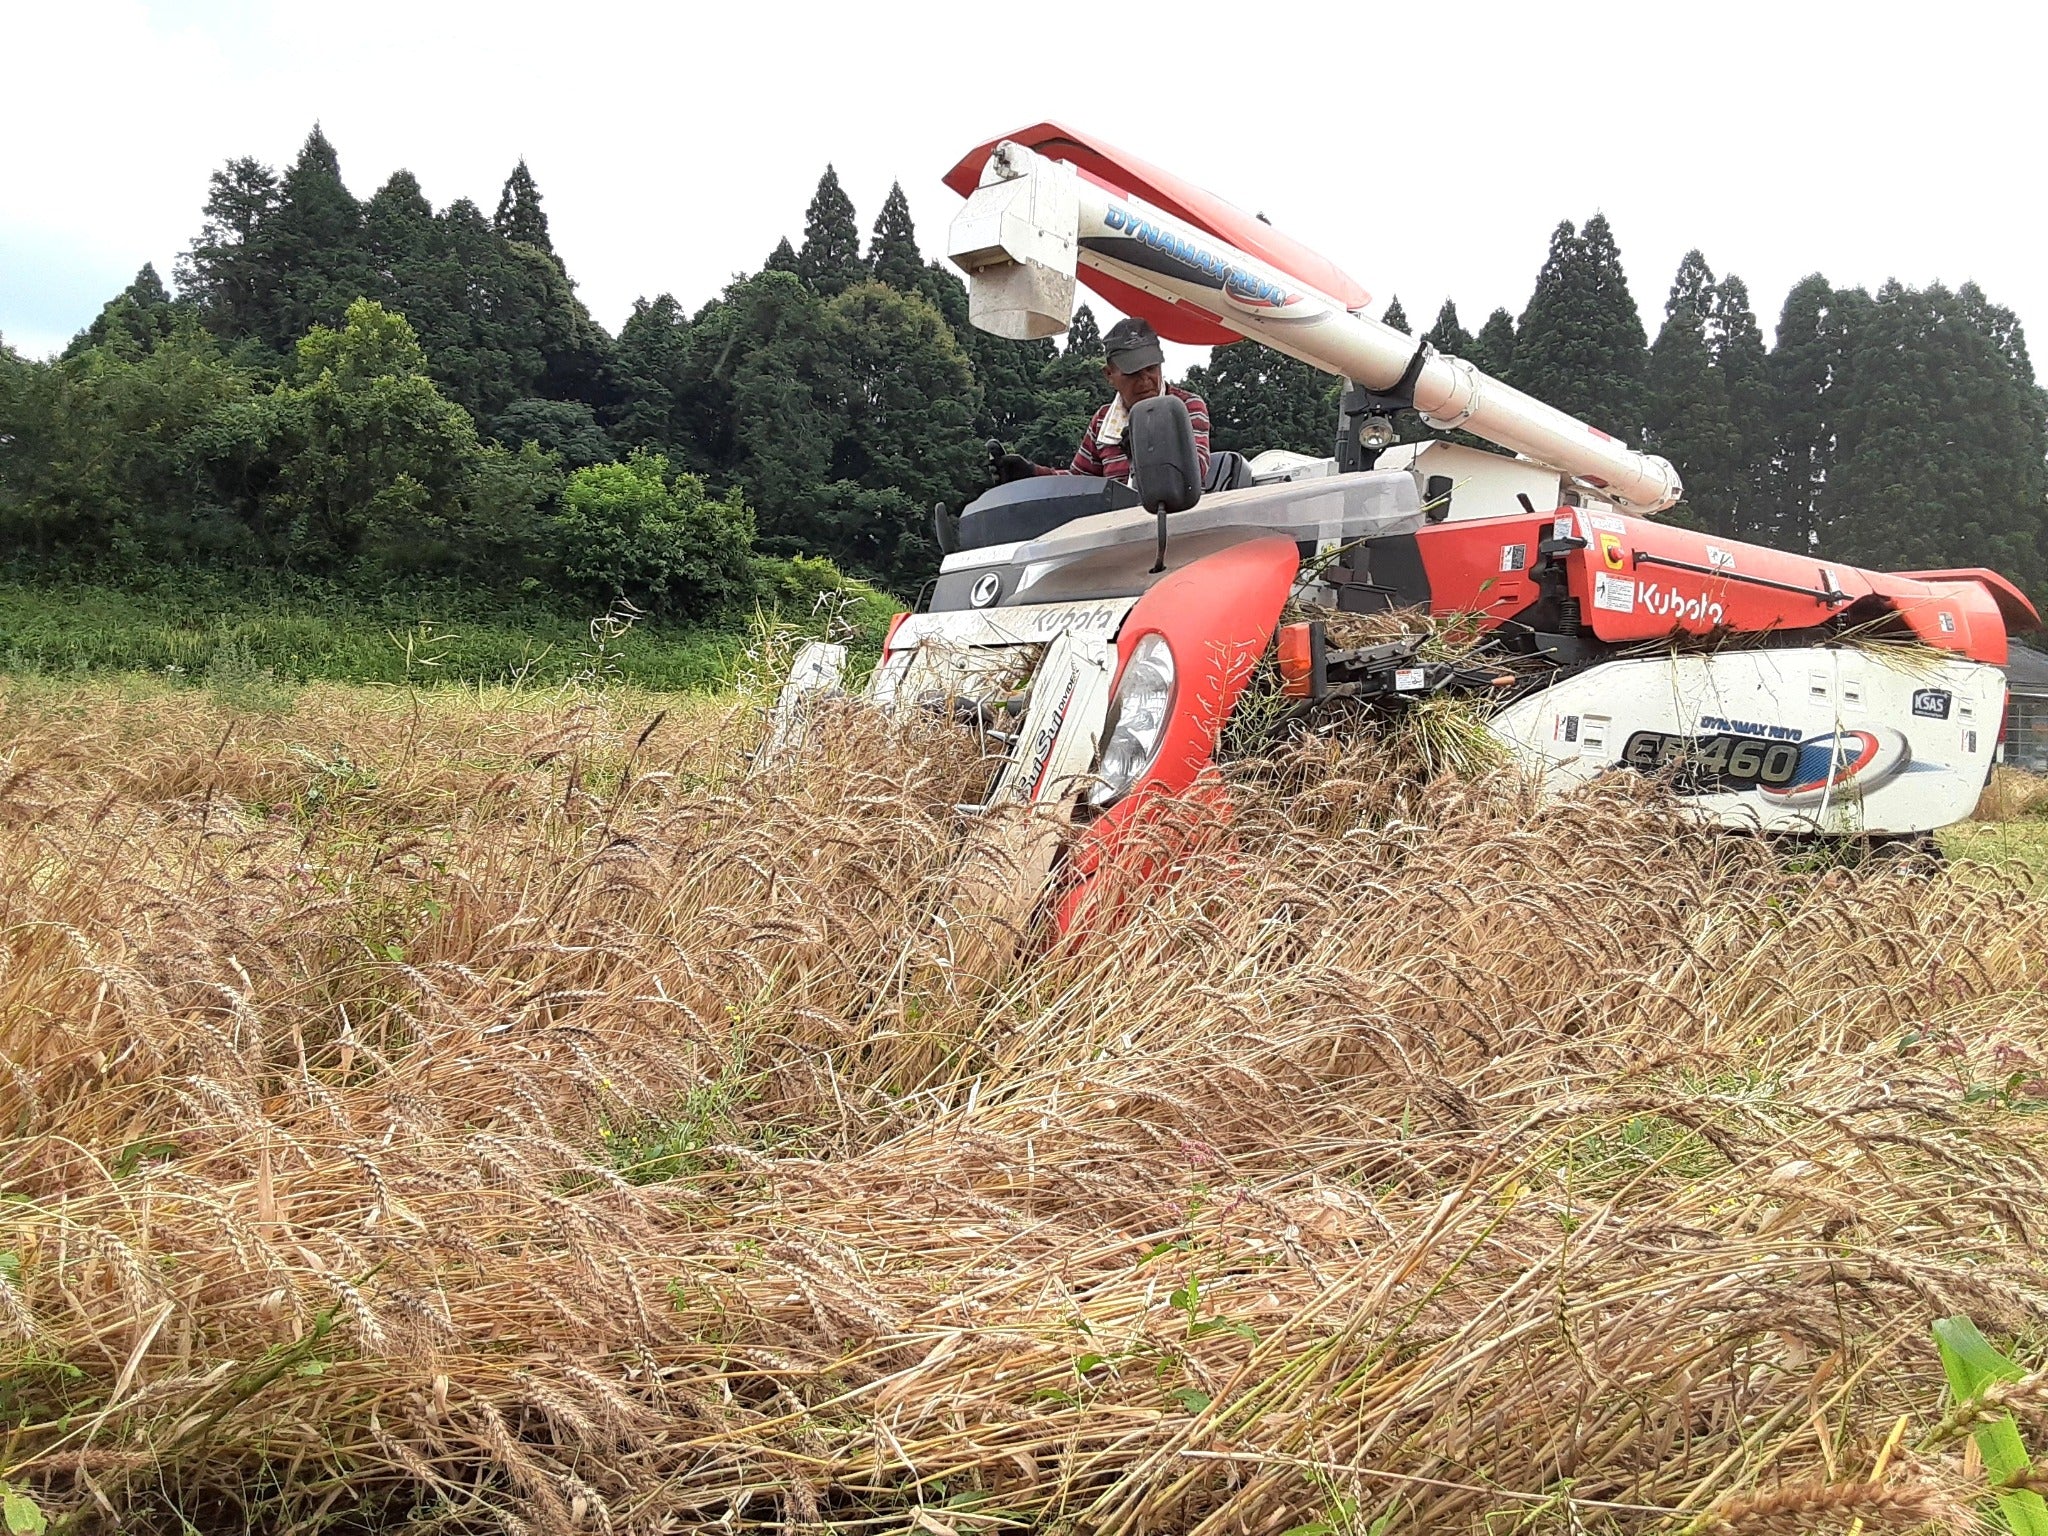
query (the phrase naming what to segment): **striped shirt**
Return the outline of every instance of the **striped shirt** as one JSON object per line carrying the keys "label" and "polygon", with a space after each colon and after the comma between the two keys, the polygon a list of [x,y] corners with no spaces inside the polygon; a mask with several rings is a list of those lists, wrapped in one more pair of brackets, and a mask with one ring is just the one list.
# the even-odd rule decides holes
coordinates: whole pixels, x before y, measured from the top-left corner
{"label": "striped shirt", "polygon": [[[1106,420],[1119,402],[1113,399],[1095,414],[1083,436],[1069,469],[1062,470],[1041,466],[1036,469],[1040,475],[1065,474],[1093,476],[1128,482],[1131,468],[1124,432],[1120,430],[1115,440],[1103,442],[1100,435]],[[1210,419],[1205,400],[1176,384],[1165,385],[1167,393],[1181,400],[1187,408],[1192,423],[1200,474],[1206,483],[1210,460]]]}

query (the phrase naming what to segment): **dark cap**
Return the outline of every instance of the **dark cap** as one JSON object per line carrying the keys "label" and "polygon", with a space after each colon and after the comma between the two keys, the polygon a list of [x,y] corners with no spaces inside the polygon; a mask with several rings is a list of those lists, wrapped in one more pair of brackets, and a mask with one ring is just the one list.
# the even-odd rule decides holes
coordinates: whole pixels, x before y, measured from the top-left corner
{"label": "dark cap", "polygon": [[1122,373],[1133,373],[1163,363],[1163,352],[1158,335],[1150,323],[1141,318],[1132,317],[1121,320],[1106,333],[1103,343],[1106,361]]}

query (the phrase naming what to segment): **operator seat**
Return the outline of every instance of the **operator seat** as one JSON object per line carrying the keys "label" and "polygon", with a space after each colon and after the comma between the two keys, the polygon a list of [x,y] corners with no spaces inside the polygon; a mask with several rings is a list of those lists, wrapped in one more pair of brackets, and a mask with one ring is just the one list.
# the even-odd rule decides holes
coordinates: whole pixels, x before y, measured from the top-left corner
{"label": "operator seat", "polygon": [[1249,461],[1240,453],[1228,450],[1212,452],[1203,489],[1204,494],[1245,488],[1255,483]]}

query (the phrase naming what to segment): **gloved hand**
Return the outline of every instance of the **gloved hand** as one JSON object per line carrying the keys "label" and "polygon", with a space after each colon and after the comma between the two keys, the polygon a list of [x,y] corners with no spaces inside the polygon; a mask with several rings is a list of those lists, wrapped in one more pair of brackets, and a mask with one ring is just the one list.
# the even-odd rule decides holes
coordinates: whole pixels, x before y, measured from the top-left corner
{"label": "gloved hand", "polygon": [[997,467],[999,482],[1006,483],[1034,476],[1037,472],[1037,467],[1032,461],[1017,453],[1006,453],[1001,458]]}

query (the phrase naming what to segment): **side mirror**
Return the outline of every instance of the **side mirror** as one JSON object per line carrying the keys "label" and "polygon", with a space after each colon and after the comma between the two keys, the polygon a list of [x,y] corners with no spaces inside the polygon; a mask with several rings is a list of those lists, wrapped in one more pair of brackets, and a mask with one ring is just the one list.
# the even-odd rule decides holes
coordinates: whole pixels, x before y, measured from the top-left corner
{"label": "side mirror", "polygon": [[1200,466],[1191,420],[1185,404],[1176,396],[1165,394],[1137,403],[1131,410],[1126,432],[1133,487],[1147,509],[1162,515],[1189,510],[1199,501],[1202,492]]}
{"label": "side mirror", "polygon": [[1132,408],[1126,430],[1132,484],[1143,505],[1157,516],[1157,556],[1152,574],[1165,571],[1169,514],[1186,511],[1198,502],[1202,493],[1199,458],[1188,409],[1177,396],[1166,394],[1139,402]]}

